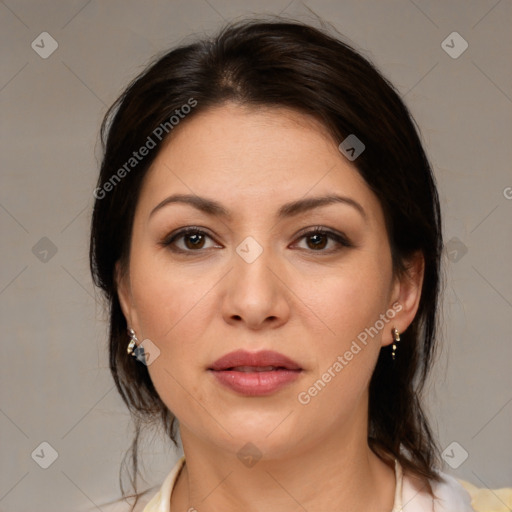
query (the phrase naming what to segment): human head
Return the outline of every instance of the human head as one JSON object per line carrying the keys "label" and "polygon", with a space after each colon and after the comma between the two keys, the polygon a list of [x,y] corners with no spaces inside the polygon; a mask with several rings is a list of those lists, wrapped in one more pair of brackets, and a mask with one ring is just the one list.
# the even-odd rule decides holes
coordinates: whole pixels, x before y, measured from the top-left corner
{"label": "human head", "polygon": [[[160,420],[173,441],[176,434],[174,418],[155,389],[147,368],[126,354],[128,326],[120,304],[116,279],[116,262],[122,270],[128,268],[134,216],[145,178],[161,151],[172,147],[173,137],[199,116],[229,103],[250,109],[288,109],[305,115],[314,120],[339,144],[353,133],[364,143],[364,151],[352,162],[360,176],[378,199],[384,216],[393,272],[398,276],[407,272],[407,263],[414,254],[421,253],[424,261],[424,274],[420,301],[415,318],[401,337],[400,356],[393,364],[389,349],[381,350],[369,387],[369,444],[376,452],[398,458],[404,467],[426,477],[434,477],[434,443],[418,398],[430,364],[435,342],[440,258],[442,243],[439,204],[433,175],[411,116],[396,91],[371,63],[348,45],[322,31],[296,22],[255,20],[230,25],[214,37],[172,50],[158,59],[133,81],[108,112],[103,125],[104,156],[97,188],[91,235],[91,267],[95,282],[104,291],[110,305],[110,366],[118,389],[137,422]],[[148,147],[146,154],[135,158],[132,152]]]}

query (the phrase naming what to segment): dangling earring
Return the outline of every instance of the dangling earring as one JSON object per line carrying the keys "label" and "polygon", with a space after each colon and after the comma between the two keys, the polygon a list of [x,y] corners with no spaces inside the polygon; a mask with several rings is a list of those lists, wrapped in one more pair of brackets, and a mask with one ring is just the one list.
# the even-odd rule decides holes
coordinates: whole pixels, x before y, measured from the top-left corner
{"label": "dangling earring", "polygon": [[392,333],[393,331],[393,336],[394,340],[392,346],[392,358],[393,362],[395,360],[397,345],[398,342],[400,342],[400,335],[398,329],[394,328],[393,327]]}
{"label": "dangling earring", "polygon": [[127,353],[132,356],[135,357],[137,356],[135,352],[136,344],[139,340],[137,338],[134,330],[130,328],[129,327],[128,332],[130,337],[130,341],[129,344],[127,348]]}

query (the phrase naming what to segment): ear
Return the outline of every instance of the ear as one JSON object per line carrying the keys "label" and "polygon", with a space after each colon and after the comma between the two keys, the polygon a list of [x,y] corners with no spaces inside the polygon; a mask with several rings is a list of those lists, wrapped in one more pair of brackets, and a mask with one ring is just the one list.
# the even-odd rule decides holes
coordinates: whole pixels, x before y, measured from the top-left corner
{"label": "ear", "polygon": [[133,301],[129,276],[129,274],[118,260],[115,265],[115,278],[117,293],[121,308],[125,317],[128,327],[134,329],[137,333],[137,317]]}
{"label": "ear", "polygon": [[419,306],[423,284],[425,263],[422,251],[418,251],[405,262],[406,270],[400,275],[396,275],[391,295],[392,300],[389,308],[396,312],[395,317],[389,322],[390,328],[386,330],[382,337],[382,346],[388,345],[392,343],[393,339],[392,329],[395,328],[401,333],[407,329],[414,319]]}

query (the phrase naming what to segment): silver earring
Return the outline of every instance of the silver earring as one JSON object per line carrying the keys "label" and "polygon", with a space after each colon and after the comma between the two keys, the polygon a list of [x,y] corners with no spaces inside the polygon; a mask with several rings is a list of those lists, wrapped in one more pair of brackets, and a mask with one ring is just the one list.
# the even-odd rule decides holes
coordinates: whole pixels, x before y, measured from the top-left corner
{"label": "silver earring", "polygon": [[139,340],[138,340],[134,330],[130,328],[128,330],[129,337],[130,335],[130,340],[129,344],[127,348],[127,353],[132,356],[136,357],[136,355],[135,351],[136,345]]}
{"label": "silver earring", "polygon": [[397,343],[400,342],[400,335],[398,329],[394,328],[393,327],[392,333],[393,331],[393,338],[394,338],[392,346],[392,360],[395,360],[396,353],[397,347]]}

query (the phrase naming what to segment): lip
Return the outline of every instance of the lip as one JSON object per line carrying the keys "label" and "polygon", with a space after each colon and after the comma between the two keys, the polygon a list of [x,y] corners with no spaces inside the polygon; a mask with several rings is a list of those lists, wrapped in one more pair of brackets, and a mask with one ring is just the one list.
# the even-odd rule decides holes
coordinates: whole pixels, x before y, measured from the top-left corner
{"label": "lip", "polygon": [[239,350],[228,353],[214,362],[209,369],[216,371],[223,370],[227,370],[231,368],[244,366],[261,367],[271,366],[284,368],[288,370],[301,370],[300,365],[286,356],[277,352],[268,350],[264,350],[256,352],[250,352],[243,350]]}
{"label": "lip", "polygon": [[[298,378],[302,372],[300,365],[286,356],[277,352],[267,350],[256,352],[250,352],[242,350],[238,350],[225,355],[213,363],[208,369],[215,377],[218,382],[236,392],[248,396],[262,396],[272,394]],[[265,369],[268,367],[274,367],[274,369]]]}

